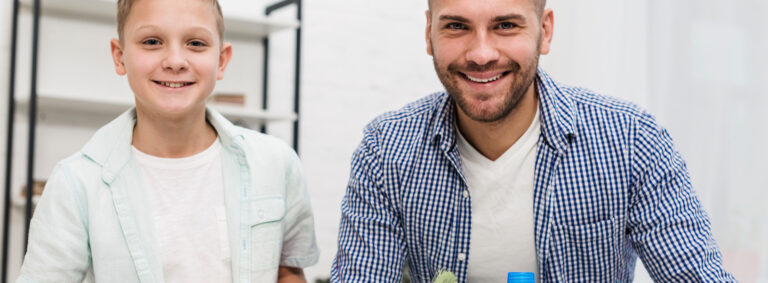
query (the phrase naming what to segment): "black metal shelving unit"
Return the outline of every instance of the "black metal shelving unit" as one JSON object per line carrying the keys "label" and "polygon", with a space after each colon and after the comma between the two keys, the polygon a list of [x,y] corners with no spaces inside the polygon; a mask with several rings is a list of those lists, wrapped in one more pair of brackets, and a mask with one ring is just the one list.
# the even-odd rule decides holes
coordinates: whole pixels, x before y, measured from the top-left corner
{"label": "black metal shelving unit", "polygon": [[[13,145],[15,125],[16,105],[15,90],[18,30],[20,7],[20,0],[12,0],[10,67],[9,74],[8,105],[8,114],[4,201],[3,214],[2,256],[0,282],[4,283],[8,281],[8,274],[10,227],[10,220],[12,189]],[[26,172],[25,227],[24,252],[28,238],[29,226],[33,212],[34,166],[37,119],[37,79],[38,51],[41,9],[41,0],[32,0],[32,41],[30,91],[30,97],[28,110],[29,120],[27,161]],[[297,116],[293,123],[293,147],[298,153],[299,141],[300,80],[301,54],[301,24],[296,29],[294,84],[294,112]],[[262,101],[262,109],[266,111],[268,106],[269,52],[269,34],[263,38],[264,52],[264,65]],[[274,12],[288,6],[295,5],[297,10],[296,19],[301,22],[302,0],[283,0],[267,6],[265,10],[265,16],[268,16]],[[266,132],[266,127],[262,124],[261,132]]]}

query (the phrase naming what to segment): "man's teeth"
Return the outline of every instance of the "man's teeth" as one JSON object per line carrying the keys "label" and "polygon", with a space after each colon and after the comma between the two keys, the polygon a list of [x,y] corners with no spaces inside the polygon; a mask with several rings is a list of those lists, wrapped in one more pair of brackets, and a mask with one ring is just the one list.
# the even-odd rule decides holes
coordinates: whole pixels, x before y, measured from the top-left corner
{"label": "man's teeth", "polygon": [[495,76],[490,78],[484,79],[474,78],[468,75],[465,76],[470,80],[474,82],[483,83],[491,82],[497,80],[502,77],[502,74],[499,74]]}
{"label": "man's teeth", "polygon": [[172,88],[179,88],[187,85],[190,83],[185,83],[181,82],[177,83],[171,82],[160,82],[161,85]]}

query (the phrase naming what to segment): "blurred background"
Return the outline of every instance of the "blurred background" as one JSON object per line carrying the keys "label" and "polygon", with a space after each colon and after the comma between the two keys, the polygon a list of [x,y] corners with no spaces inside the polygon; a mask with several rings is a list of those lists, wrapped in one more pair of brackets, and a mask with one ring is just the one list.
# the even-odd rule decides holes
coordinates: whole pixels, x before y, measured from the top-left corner
{"label": "blurred background", "polygon": [[[768,54],[768,1],[665,0],[548,0],[555,15],[555,32],[551,54],[541,58],[541,66],[559,81],[638,103],[652,112],[671,133],[690,170],[695,189],[711,218],[715,237],[724,255],[725,266],[742,282],[768,282],[768,164]],[[318,264],[305,270],[309,282],[327,278],[335,252],[340,203],[348,178],[350,157],[362,137],[362,129],[373,117],[443,88],[426,53],[424,36],[426,0],[355,1],[343,0],[302,1],[298,151],[304,164],[315,217],[318,243],[322,253]],[[107,43],[116,34],[110,21],[90,20],[64,13],[43,13],[39,39],[38,92],[54,104],[92,102],[120,107],[132,99],[125,79],[114,74]],[[268,82],[269,111],[279,117],[265,124],[267,132],[292,143],[294,136],[292,128],[296,37],[296,8],[294,4],[273,13],[270,18],[288,27],[269,34],[268,79],[263,80],[264,42],[247,32],[228,38],[234,45],[233,64],[215,94],[241,96],[243,109],[256,111],[262,108],[261,95],[264,81]],[[116,115],[111,112],[54,107],[42,108],[37,133],[34,179],[45,180],[57,161],[78,150],[98,127]],[[16,79],[17,110],[12,163],[12,198],[18,198],[26,176],[27,124],[24,99],[29,97],[32,30],[29,5],[20,10]],[[7,145],[8,94],[12,1],[0,3],[0,134],[0,149]],[[8,280],[15,279],[22,259],[24,220],[23,201],[12,201],[8,271]],[[276,1],[220,0],[227,17],[256,18],[264,16],[264,8]],[[635,282],[652,282],[639,263]],[[42,4],[79,3],[99,0],[44,0]],[[241,123],[259,129],[246,114]],[[0,179],[6,178],[2,169]]]}

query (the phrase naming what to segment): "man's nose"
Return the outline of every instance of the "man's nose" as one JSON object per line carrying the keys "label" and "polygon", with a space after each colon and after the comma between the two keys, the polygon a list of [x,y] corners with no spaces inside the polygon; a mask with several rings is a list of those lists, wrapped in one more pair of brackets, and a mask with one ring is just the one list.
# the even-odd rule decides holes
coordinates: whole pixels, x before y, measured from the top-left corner
{"label": "man's nose", "polygon": [[169,46],[165,57],[162,64],[162,68],[170,71],[177,72],[188,69],[189,63],[182,46]]}
{"label": "man's nose", "polygon": [[498,60],[499,53],[491,37],[489,37],[487,33],[480,32],[473,38],[466,55],[466,60],[474,63],[478,65],[482,66],[495,61]]}

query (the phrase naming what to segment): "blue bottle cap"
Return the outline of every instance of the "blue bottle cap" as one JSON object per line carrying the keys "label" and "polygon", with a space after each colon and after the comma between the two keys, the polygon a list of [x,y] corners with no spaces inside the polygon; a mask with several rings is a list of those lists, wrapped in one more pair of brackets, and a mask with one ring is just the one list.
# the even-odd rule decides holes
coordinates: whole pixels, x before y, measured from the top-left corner
{"label": "blue bottle cap", "polygon": [[534,273],[528,272],[509,272],[508,274],[507,283],[535,283],[535,278]]}

